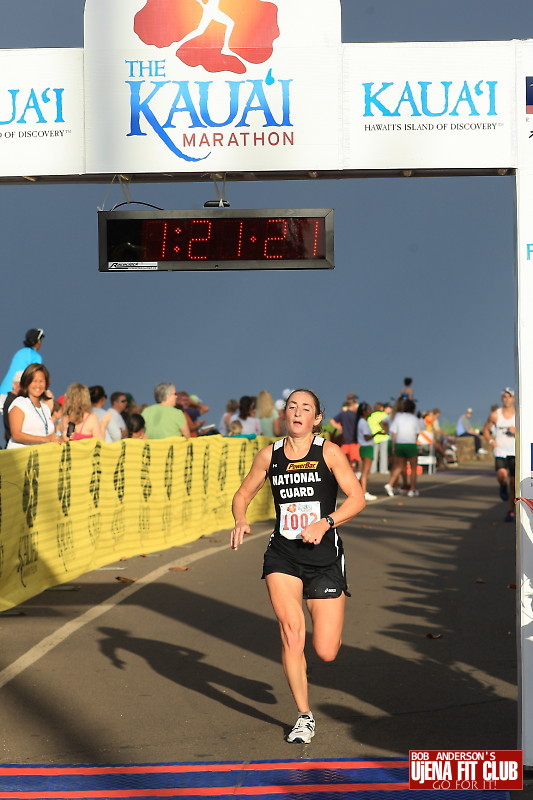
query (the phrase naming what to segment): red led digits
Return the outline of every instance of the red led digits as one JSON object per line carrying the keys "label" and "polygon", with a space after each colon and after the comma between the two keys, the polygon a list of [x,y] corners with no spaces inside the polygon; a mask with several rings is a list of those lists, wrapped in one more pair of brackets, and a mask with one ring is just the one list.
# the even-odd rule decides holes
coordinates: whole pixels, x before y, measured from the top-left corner
{"label": "red led digits", "polygon": [[130,259],[137,260],[141,257],[146,262],[156,261],[165,263],[202,262],[236,262],[307,261],[326,258],[326,232],[324,219],[316,216],[261,216],[202,217],[198,216],[182,217],[176,215],[161,219],[117,221],[113,241],[114,252],[133,254]]}
{"label": "red led digits", "polygon": [[318,250],[318,243],[320,220],[315,220],[314,231],[313,245],[312,252],[313,257],[316,257]]}
{"label": "red led digits", "polygon": [[266,238],[265,241],[263,251],[263,258],[268,259],[281,259],[284,257],[283,254],[276,254],[268,252],[269,244],[270,242],[279,241],[284,241],[287,233],[287,220],[280,218],[276,219],[267,219],[267,226],[271,223],[282,223],[283,235],[277,237],[271,236]]}
{"label": "red led digits", "polygon": [[164,222],[162,226],[162,230],[161,253],[161,259],[164,260],[166,255],[167,234],[168,230],[168,223]]}
{"label": "red led digits", "polygon": [[238,233],[237,246],[236,259],[240,259],[242,255],[242,247],[243,235],[244,223],[241,219],[238,224]]}
{"label": "red led digits", "polygon": [[193,238],[190,239],[187,252],[189,260],[206,260],[208,255],[199,255],[193,253],[193,247],[195,243],[202,242],[209,242],[211,238],[212,227],[212,223],[210,220],[196,219],[191,221],[191,229],[193,224],[203,224],[207,225],[207,236],[203,237]]}
{"label": "red led digits", "polygon": [[165,260],[167,256],[168,222],[159,220],[147,220],[142,223],[143,228],[142,239],[142,247],[143,257],[148,260]]}

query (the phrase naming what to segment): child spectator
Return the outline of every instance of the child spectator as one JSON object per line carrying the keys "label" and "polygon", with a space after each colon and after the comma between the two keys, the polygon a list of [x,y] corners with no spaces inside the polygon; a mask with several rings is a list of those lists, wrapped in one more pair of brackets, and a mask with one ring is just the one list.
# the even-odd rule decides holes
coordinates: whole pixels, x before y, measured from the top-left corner
{"label": "child spectator", "polygon": [[257,434],[247,434],[243,433],[243,428],[242,424],[239,420],[235,420],[230,423],[228,436],[234,438],[238,438],[255,439]]}

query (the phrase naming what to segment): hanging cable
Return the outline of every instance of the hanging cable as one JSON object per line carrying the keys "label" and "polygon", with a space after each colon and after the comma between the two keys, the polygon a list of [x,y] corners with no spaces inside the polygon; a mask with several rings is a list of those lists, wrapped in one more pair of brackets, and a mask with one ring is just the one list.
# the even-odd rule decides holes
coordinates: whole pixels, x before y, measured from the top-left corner
{"label": "hanging cable", "polygon": [[[222,208],[230,206],[230,203],[225,199],[226,185],[226,173],[221,174],[212,174],[211,176],[215,189],[217,200],[212,200],[204,202],[204,207],[218,207]],[[220,188],[217,179],[219,179],[222,178],[222,188]]]}

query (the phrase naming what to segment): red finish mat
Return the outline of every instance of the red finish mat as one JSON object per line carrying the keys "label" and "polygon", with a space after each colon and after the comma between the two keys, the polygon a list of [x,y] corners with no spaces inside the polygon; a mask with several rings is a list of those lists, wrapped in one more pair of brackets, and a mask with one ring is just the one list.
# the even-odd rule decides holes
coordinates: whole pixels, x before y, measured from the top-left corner
{"label": "red finish mat", "polygon": [[404,759],[365,760],[361,759],[319,760],[303,759],[269,762],[190,763],[119,765],[8,765],[0,766],[0,800],[115,800],[173,798],[184,797],[194,800],[202,798],[229,798],[234,796],[259,800],[347,800],[358,797],[367,800],[384,800],[393,791],[395,800],[403,800],[398,793],[403,794],[406,800],[496,800],[508,800],[508,793],[501,791],[439,791],[437,796],[434,792],[408,791],[408,761]]}

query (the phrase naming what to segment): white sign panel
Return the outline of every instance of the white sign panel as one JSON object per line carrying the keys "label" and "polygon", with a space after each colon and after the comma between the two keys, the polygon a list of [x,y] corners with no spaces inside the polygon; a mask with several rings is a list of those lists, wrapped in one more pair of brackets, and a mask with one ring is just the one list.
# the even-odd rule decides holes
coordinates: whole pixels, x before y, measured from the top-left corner
{"label": "white sign panel", "polygon": [[512,167],[516,165],[514,126],[515,46],[513,42],[464,42],[456,43],[344,44],[344,169],[424,169]]}
{"label": "white sign panel", "polygon": [[186,172],[341,169],[341,65],[340,9],[338,0],[294,0],[290,3],[265,0],[182,0],[178,3],[156,0],[87,0],[85,14],[85,59],[87,172]]}
{"label": "white sign panel", "polygon": [[39,49],[35,50],[0,50],[0,174],[4,176],[21,176],[81,174],[84,170],[83,49]]}
{"label": "white sign panel", "polygon": [[517,122],[517,134],[518,166],[524,169],[533,170],[533,40],[525,42],[517,42],[516,69],[516,93],[515,102]]}

